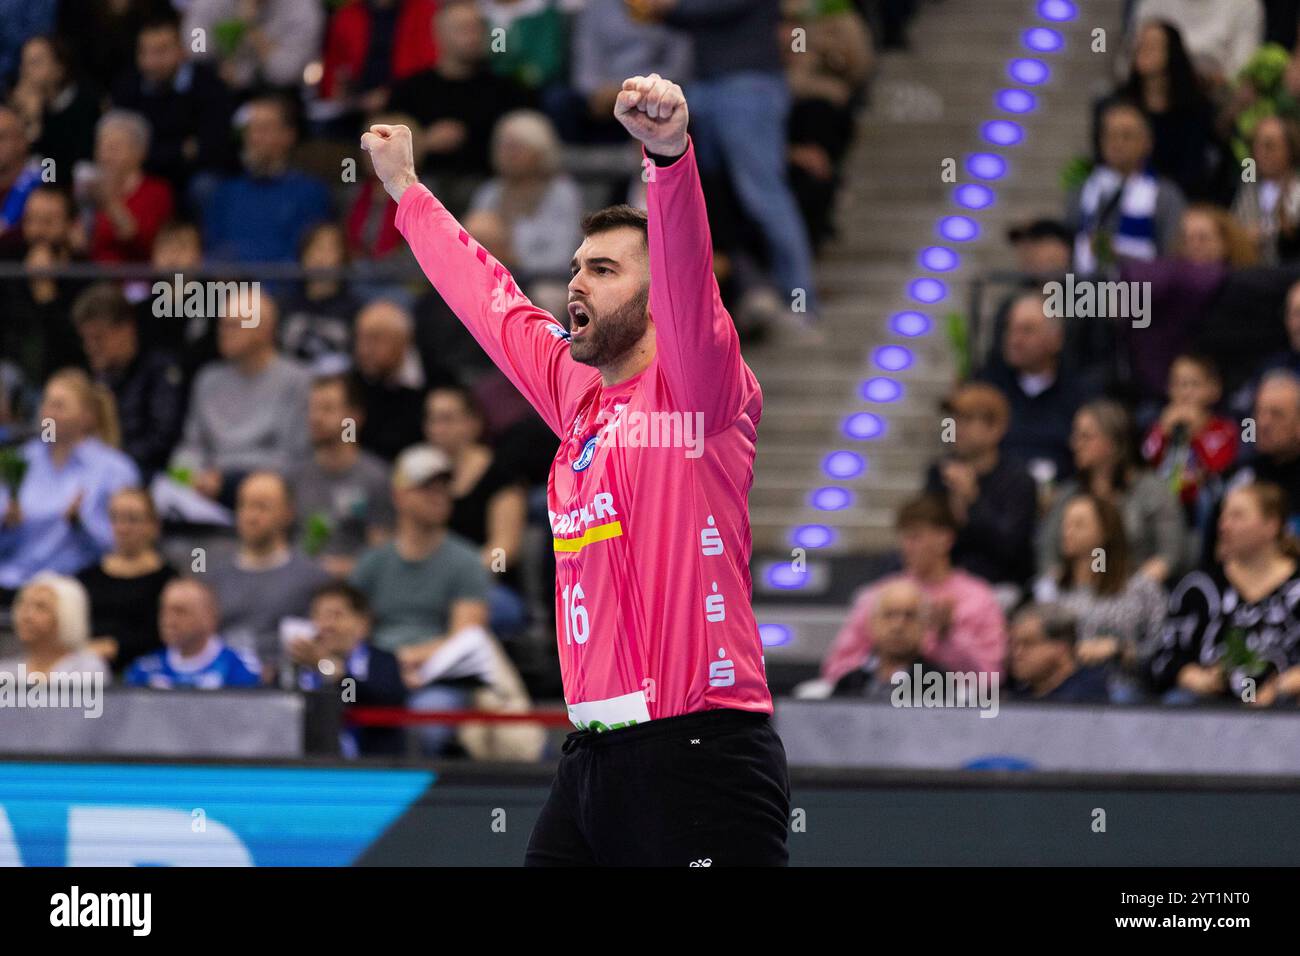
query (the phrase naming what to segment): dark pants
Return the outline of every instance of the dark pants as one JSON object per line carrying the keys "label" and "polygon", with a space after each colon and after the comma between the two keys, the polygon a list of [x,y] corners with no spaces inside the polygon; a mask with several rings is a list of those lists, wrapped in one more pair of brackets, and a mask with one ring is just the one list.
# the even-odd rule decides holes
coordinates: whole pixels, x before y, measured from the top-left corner
{"label": "dark pants", "polygon": [[605,733],[572,732],[566,740],[552,789],[531,835],[525,861],[527,866],[665,866],[786,865],[790,802],[785,751],[768,715],[734,710],[715,710],[662,719]]}

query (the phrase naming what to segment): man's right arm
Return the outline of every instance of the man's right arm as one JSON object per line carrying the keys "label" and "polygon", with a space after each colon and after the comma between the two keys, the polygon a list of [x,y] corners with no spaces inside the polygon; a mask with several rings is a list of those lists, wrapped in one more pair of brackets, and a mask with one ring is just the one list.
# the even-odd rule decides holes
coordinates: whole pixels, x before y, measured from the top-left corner
{"label": "man's right arm", "polygon": [[[598,373],[575,362],[570,355],[567,330],[554,317],[533,305],[516,285],[509,272],[472,237],[433,194],[417,181],[408,154],[410,132],[403,127],[376,127],[382,130],[402,130],[403,143],[394,143],[394,134],[381,138],[370,132],[362,139],[388,192],[399,203],[395,222],[433,286],[502,372],[509,378],[557,435],[564,436],[581,393],[598,380]],[[382,153],[395,145],[403,150],[399,159]]]}

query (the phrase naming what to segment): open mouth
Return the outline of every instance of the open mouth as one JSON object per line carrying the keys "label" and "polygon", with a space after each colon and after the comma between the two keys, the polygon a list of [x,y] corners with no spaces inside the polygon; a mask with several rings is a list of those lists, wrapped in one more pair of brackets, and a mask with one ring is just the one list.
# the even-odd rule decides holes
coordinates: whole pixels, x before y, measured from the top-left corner
{"label": "open mouth", "polygon": [[578,335],[587,328],[591,320],[590,314],[585,307],[580,302],[569,302],[568,309],[570,321],[570,331],[573,336]]}

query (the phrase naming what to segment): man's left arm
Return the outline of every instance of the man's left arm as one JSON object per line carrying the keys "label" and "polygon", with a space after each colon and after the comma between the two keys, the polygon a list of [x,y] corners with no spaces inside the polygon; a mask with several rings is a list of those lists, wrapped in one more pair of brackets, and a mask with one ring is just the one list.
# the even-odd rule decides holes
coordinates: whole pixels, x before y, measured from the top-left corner
{"label": "man's left arm", "polygon": [[732,320],[723,305],[713,270],[712,244],[704,198],[692,144],[687,132],[688,115],[685,98],[678,86],[655,75],[627,79],[617,101],[614,115],[642,144],[645,155],[652,163],[647,184],[648,236],[651,280],[650,311],[655,324],[657,361],[682,411],[703,413],[706,433],[727,426],[739,414],[749,376],[742,362],[738,337]]}

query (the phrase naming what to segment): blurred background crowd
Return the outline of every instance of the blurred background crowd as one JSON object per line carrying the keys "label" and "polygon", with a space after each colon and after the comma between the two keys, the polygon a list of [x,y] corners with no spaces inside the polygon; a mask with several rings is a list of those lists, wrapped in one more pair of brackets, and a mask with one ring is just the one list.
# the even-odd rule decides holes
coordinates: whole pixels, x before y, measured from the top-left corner
{"label": "blurred background crowd", "polygon": [[[422,179],[542,307],[561,316],[582,214],[614,202],[644,203],[639,156],[611,115],[622,78],[655,70],[685,84],[713,231],[717,279],[746,344],[784,326],[816,327],[818,251],[837,234],[833,210],[878,51],[905,45],[912,0],[86,0],[0,0],[0,607],[0,647],[33,671],[100,669],[125,683],[159,688],[264,685],[316,689],[352,676],[365,689],[359,702],[514,710],[559,697],[545,479],[557,442],[418,273],[356,140],[372,121],[412,126]],[[816,679],[797,692],[887,698],[897,670],[1000,670],[1017,697],[1078,702],[1294,703],[1300,682],[1300,246],[1300,2],[1141,0],[1130,5],[1121,76],[1091,112],[1094,152],[1063,172],[1063,192],[1007,236],[1013,268],[971,328],[967,369],[937,417],[954,422],[954,439],[898,514],[896,567],[859,593]],[[1043,287],[1066,276],[1151,284],[1150,318],[1053,316]],[[257,318],[153,287],[173,278],[261,282]],[[402,746],[395,731],[364,731],[344,745],[364,753]],[[472,749],[445,728],[423,728],[425,753]]]}

